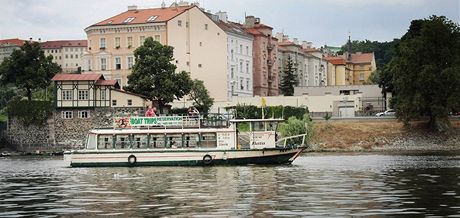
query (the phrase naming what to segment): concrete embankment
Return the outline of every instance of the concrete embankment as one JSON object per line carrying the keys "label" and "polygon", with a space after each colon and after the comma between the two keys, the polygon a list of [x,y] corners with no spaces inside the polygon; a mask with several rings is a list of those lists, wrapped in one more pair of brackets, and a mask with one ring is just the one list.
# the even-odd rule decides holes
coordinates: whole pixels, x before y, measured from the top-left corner
{"label": "concrete embankment", "polygon": [[325,121],[315,120],[315,128],[310,151],[433,151],[460,150],[460,119],[451,119],[452,128],[448,132],[442,133],[437,133],[430,131],[427,127],[426,122],[422,121],[412,122],[410,127],[404,127],[403,124],[393,119],[362,119],[358,120],[333,120]]}

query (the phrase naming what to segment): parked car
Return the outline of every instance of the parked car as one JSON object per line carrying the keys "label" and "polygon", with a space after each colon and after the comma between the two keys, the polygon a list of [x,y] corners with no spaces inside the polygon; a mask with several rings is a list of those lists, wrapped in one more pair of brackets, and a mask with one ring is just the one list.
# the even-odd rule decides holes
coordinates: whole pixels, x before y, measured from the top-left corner
{"label": "parked car", "polygon": [[383,112],[380,112],[376,114],[377,117],[386,116],[393,116],[395,115],[395,111],[394,109],[390,109]]}

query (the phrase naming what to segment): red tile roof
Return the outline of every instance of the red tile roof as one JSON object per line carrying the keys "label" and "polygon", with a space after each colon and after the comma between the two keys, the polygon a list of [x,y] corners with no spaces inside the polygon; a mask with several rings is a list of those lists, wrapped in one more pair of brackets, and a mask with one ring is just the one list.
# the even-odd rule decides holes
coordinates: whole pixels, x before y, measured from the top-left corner
{"label": "red tile roof", "polygon": [[259,23],[260,24],[256,24],[255,23],[254,28],[266,28],[273,29],[273,28],[267,25]]}
{"label": "red tile roof", "polygon": [[113,86],[117,85],[118,81],[117,83],[117,80],[98,80],[96,83],[96,85],[103,86]]}
{"label": "red tile roof", "polygon": [[351,54],[351,62],[354,63],[371,63],[373,61],[374,55],[373,53],[363,53],[359,54],[355,53],[356,54]]}
{"label": "red tile roof", "polygon": [[346,63],[345,59],[344,59],[341,57],[325,57],[324,59],[330,63],[334,65],[345,65]]}
{"label": "red tile roof", "polygon": [[214,22],[222,29],[226,32],[228,32],[232,33],[249,37],[252,37],[252,35],[245,31],[245,30],[241,24],[230,22],[225,23],[225,22],[219,20]]}
{"label": "red tile roof", "polygon": [[[152,23],[165,22],[196,6],[180,6],[176,7],[172,6],[173,7],[159,8],[141,9],[133,10],[129,10],[107,19],[97,23],[91,26],[115,25],[132,24],[137,24]],[[148,21],[148,19],[153,16],[158,16],[152,21]],[[129,22],[124,22],[129,18],[135,18]]]}
{"label": "red tile roof", "polygon": [[248,28],[246,29],[245,29],[247,33],[254,35],[265,35],[256,29],[252,28]]}
{"label": "red tile roof", "polygon": [[14,39],[8,39],[0,40],[0,44],[14,44],[20,46],[21,46],[28,40],[23,40],[16,38]]}
{"label": "red tile roof", "polygon": [[104,79],[103,75],[99,74],[70,74],[58,73],[60,74],[56,74],[52,79],[52,81],[96,81],[101,79],[104,80]]}
{"label": "red tile roof", "polygon": [[319,52],[320,50],[316,48],[307,48],[303,49],[305,52]]}
{"label": "red tile roof", "polygon": [[56,41],[50,41],[44,42],[40,44],[41,48],[46,49],[59,49],[63,47],[87,47],[87,40],[60,40]]}

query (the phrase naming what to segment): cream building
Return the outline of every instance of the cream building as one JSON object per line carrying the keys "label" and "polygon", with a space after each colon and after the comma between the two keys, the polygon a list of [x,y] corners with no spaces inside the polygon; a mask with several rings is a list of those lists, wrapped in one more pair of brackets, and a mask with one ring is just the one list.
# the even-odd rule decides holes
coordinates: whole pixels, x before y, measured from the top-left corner
{"label": "cream building", "polygon": [[25,40],[17,39],[8,39],[0,40],[0,63],[2,63],[4,59],[8,58],[12,54],[14,50],[20,49],[23,44],[24,44]]}
{"label": "cream building", "polygon": [[135,62],[134,55],[134,50],[142,44],[145,38],[151,37],[163,44],[174,47],[174,55],[177,72],[184,71],[190,72],[192,78],[203,80],[212,97],[218,100],[227,100],[227,81],[226,42],[227,38],[226,33],[216,24],[195,4],[190,5],[186,2],[179,2],[167,7],[144,9],[139,9],[135,6],[129,6],[127,11],[85,28],[88,38],[88,51],[84,55],[84,70],[103,74],[105,77],[117,80],[122,88],[127,85],[127,76],[131,73],[131,69]]}
{"label": "cream building", "polygon": [[82,58],[83,54],[86,52],[87,46],[87,40],[60,40],[56,41],[50,41],[39,43],[46,56],[53,55],[53,62],[57,64],[62,68],[62,72],[67,73],[72,73],[81,72],[83,63]]}

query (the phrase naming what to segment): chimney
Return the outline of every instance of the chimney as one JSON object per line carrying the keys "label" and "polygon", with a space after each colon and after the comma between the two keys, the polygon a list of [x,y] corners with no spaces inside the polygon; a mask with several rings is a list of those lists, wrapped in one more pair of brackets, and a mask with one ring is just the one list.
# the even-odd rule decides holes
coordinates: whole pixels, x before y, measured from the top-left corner
{"label": "chimney", "polygon": [[283,38],[283,33],[278,32],[275,34],[275,38],[276,38],[281,42]]}
{"label": "chimney", "polygon": [[246,16],[244,26],[247,28],[253,28],[256,22],[256,18],[253,16]]}
{"label": "chimney", "polygon": [[178,6],[182,7],[183,6],[189,6],[189,3],[187,1],[183,1],[181,0],[178,4]]}
{"label": "chimney", "polygon": [[163,0],[162,2],[161,7],[163,10],[166,6],[165,2]]}
{"label": "chimney", "polygon": [[128,11],[133,11],[137,10],[137,5],[132,5],[128,6]]}
{"label": "chimney", "polygon": [[226,23],[228,22],[228,17],[226,12],[222,12],[220,11],[216,13],[216,16],[218,16],[219,20]]}

